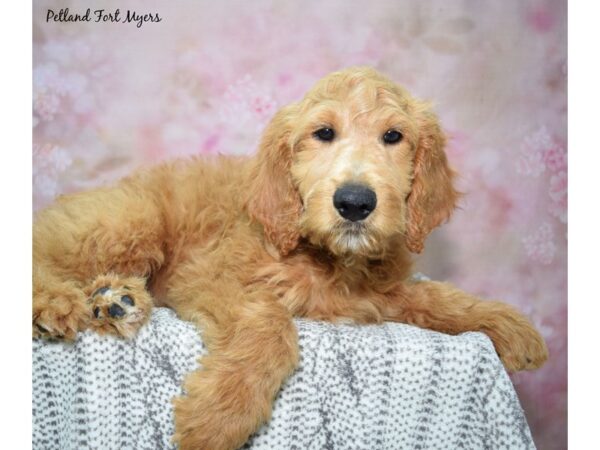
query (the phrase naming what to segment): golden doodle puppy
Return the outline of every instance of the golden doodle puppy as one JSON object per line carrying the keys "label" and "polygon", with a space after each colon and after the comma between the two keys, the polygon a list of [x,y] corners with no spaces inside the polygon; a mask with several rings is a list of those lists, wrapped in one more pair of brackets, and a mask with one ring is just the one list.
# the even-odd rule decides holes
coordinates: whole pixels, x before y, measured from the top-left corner
{"label": "golden doodle puppy", "polygon": [[453,187],[454,172],[449,168],[444,150],[445,138],[431,108],[371,68],[351,68],[323,77],[302,100],[281,109],[266,128],[257,156],[250,158],[195,159],[172,162],[137,173],[114,186],[59,198],[55,204],[38,214],[33,227],[33,336],[72,339],[85,328],[130,338],[147,320],[153,304],[173,308],[180,318],[201,326],[209,354],[201,359],[202,369],[189,375],[185,381],[186,396],[174,399],[176,430],[174,439],[182,449],[234,449],[242,445],[255,430],[270,418],[271,404],[283,381],[294,371],[300,357],[293,316],[330,321],[350,319],[357,323],[402,322],[451,334],[480,330],[489,336],[508,371],[538,368],[548,357],[544,341],[526,318],[506,304],[478,299],[443,282],[412,282],[410,253],[421,253],[427,233],[450,217],[459,196]]}

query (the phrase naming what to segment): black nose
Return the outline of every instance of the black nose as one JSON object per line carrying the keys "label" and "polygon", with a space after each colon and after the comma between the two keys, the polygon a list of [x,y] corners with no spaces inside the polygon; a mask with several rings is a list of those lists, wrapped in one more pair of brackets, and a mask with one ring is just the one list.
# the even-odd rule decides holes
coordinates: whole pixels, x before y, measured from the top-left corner
{"label": "black nose", "polygon": [[347,184],[337,189],[334,195],[333,200],[334,206],[342,217],[351,221],[357,221],[365,219],[376,207],[377,199],[375,192],[366,186],[357,184]]}

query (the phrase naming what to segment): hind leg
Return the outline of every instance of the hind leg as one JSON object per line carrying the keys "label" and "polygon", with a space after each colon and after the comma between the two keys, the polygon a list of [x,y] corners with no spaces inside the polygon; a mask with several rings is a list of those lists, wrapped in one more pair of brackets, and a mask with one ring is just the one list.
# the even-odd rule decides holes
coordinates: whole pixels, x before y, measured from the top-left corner
{"label": "hind leg", "polygon": [[33,309],[33,337],[37,338],[41,337],[55,339],[74,340],[78,331],[90,328],[100,334],[110,334],[126,338],[132,338],[149,318],[153,303],[152,297],[145,287],[146,281],[143,277],[124,277],[114,274],[100,275],[94,281],[83,287],[74,282],[58,282],[48,285],[34,296]]}
{"label": "hind leg", "polygon": [[[33,313],[32,328],[34,337],[74,339],[78,331],[91,327],[100,332],[129,337],[147,320],[152,301],[145,287],[145,280],[160,268],[165,258],[163,251],[164,233],[161,210],[151,196],[140,186],[121,185],[114,188],[98,190],[64,197],[47,209],[38,213],[33,229]],[[104,292],[96,292],[103,287],[110,288]],[[125,285],[132,290],[128,294]]]}

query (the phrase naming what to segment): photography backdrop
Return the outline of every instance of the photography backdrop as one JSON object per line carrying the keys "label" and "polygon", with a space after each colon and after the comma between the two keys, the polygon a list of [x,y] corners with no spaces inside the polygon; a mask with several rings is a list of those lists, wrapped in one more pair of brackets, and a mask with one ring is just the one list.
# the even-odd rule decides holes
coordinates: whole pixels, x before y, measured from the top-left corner
{"label": "photography backdrop", "polygon": [[[567,349],[567,186],[566,1],[408,1],[404,0],[202,1],[33,1],[33,206],[35,211],[47,205],[57,195],[110,183],[139,166],[196,154],[253,154],[264,125],[280,106],[298,99],[320,76],[350,65],[372,65],[419,96],[433,100],[450,139],[447,150],[451,162],[461,174],[460,188],[466,195],[450,223],[430,235],[424,256],[418,258],[419,269],[434,278],[448,280],[473,293],[510,302],[529,315],[548,341],[551,358],[539,371],[512,376],[539,449],[566,449]],[[67,6],[70,14],[84,14],[90,6],[90,22],[47,22],[49,8],[57,15]],[[160,22],[126,22],[127,12],[158,15]],[[120,22],[95,22],[99,8]]]}

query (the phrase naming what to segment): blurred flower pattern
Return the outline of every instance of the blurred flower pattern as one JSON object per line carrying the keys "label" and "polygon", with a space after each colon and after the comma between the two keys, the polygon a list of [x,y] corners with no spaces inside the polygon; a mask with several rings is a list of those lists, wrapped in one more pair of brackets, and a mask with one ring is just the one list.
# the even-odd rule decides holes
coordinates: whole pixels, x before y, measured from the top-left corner
{"label": "blurred flower pattern", "polygon": [[459,188],[466,194],[451,222],[431,235],[424,255],[417,258],[418,269],[437,279],[446,279],[473,293],[506,301],[526,312],[546,336],[552,357],[542,370],[512,376],[539,449],[566,449],[567,351],[567,91],[566,0],[513,0],[502,2],[478,2],[470,0],[382,0],[278,2],[274,0],[203,2],[188,0],[170,2],[126,0],[101,2],[105,11],[124,10],[157,13],[164,19],[159,23],[74,23],[46,22],[46,11],[69,7],[71,11],[83,13],[89,5],[75,1],[38,0],[33,6],[33,204],[35,211],[50,203],[57,195],[107,184],[143,165],[195,154],[253,154],[264,126],[279,107],[297,99],[323,74],[352,65],[372,65],[422,98],[432,99],[449,136],[448,156],[461,175]]}

